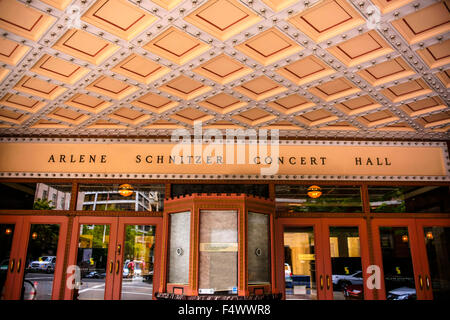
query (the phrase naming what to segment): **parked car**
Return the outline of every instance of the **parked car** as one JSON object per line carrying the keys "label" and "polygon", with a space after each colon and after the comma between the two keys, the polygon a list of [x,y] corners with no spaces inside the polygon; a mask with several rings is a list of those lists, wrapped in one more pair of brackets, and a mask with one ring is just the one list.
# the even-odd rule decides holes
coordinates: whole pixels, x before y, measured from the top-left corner
{"label": "parked car", "polygon": [[363,278],[362,271],[358,271],[350,275],[332,275],[332,282],[336,289],[342,289],[346,286],[351,285],[363,285]]}
{"label": "parked car", "polygon": [[5,272],[7,272],[9,265],[9,259],[6,259],[0,262],[0,271]]}
{"label": "parked car", "polygon": [[361,284],[356,284],[354,285],[344,285],[343,290],[344,295],[346,298],[347,299],[363,299],[363,285]]}
{"label": "parked car", "polygon": [[106,273],[100,273],[96,271],[93,271],[89,273],[84,277],[87,278],[92,278],[101,279],[106,277]]}
{"label": "parked car", "polygon": [[395,289],[388,292],[387,296],[387,300],[415,300],[416,298],[416,290],[413,288],[405,287],[401,287]]}
{"label": "parked car", "polygon": [[31,262],[28,267],[28,270],[31,271],[43,272],[52,273],[54,272],[56,260],[56,256],[43,256],[38,258],[38,260],[34,261]]}

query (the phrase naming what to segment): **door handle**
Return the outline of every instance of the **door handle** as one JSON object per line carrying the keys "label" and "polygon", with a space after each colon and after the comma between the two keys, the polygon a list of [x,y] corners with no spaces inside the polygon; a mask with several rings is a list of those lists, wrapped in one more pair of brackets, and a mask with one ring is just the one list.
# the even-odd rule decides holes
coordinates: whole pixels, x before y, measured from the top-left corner
{"label": "door handle", "polygon": [[323,275],[321,275],[320,278],[320,289],[323,290],[323,284],[324,286],[323,279]]}
{"label": "door handle", "polygon": [[110,265],[109,272],[112,273],[113,271],[114,262],[112,261],[110,261]]}
{"label": "door handle", "polygon": [[13,258],[10,265],[10,272],[13,272],[14,270],[15,261]]}
{"label": "door handle", "polygon": [[331,285],[330,280],[330,279],[329,275],[326,275],[327,287],[328,291],[329,290]]}
{"label": "door handle", "polygon": [[119,273],[119,268],[120,264],[119,260],[117,260],[116,265],[116,275],[120,274]]}
{"label": "door handle", "polygon": [[418,276],[420,277],[418,277],[420,289],[423,290],[423,280],[421,275]]}
{"label": "door handle", "polygon": [[21,259],[19,259],[17,265],[17,272],[19,273],[20,272],[21,264]]}
{"label": "door handle", "polygon": [[430,279],[428,275],[427,275],[425,279],[426,279],[426,286],[429,291],[430,288]]}

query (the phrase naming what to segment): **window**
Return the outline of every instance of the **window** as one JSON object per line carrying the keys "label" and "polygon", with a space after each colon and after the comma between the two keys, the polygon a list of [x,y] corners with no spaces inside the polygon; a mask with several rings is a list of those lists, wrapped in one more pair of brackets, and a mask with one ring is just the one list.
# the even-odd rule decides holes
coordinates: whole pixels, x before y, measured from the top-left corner
{"label": "window", "polygon": [[169,250],[168,257],[169,255],[168,281],[169,283],[184,284],[189,284],[189,267],[190,245],[190,211],[170,214],[170,227]]}
{"label": "window", "polygon": [[450,187],[446,186],[368,186],[370,206],[371,212],[388,213],[399,213],[403,212],[410,213],[446,213],[450,212]]}
{"label": "window", "polygon": [[131,192],[128,196],[120,192],[122,184],[86,184],[84,185],[80,185],[78,195],[77,210],[112,211],[162,211],[165,191],[165,185],[163,184],[146,185],[142,184],[131,184]]}
{"label": "window", "polygon": [[[28,209],[43,210],[60,209],[56,201],[57,195],[62,196],[69,201],[70,201],[72,186],[70,183],[26,183],[4,182],[0,183],[0,187],[0,209],[19,209],[24,210]],[[49,197],[51,194],[51,202]]]}
{"label": "window", "polygon": [[323,212],[336,213],[345,212],[349,213],[362,212],[362,202],[359,186],[341,186],[319,185],[321,194],[318,198],[311,198],[308,194],[308,188],[311,186],[303,185],[275,185],[276,201],[276,206],[277,212],[282,213],[311,212]]}

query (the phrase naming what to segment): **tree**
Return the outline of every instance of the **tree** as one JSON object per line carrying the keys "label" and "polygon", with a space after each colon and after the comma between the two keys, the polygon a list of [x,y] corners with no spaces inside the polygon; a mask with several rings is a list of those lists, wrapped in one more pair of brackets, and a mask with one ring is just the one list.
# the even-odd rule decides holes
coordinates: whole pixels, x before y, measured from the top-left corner
{"label": "tree", "polygon": [[55,208],[56,207],[52,206],[52,202],[51,200],[43,199],[38,198],[34,203],[33,205],[33,209],[36,210],[51,210]]}

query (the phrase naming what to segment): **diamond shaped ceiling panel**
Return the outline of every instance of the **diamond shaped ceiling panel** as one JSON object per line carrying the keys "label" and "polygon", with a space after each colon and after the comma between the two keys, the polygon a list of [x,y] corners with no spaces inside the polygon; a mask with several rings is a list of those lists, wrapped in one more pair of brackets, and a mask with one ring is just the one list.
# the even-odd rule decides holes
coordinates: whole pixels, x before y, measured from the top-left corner
{"label": "diamond shaped ceiling panel", "polygon": [[407,41],[410,45],[448,31],[450,27],[450,13],[449,9],[450,1],[446,0],[429,6],[417,12],[408,15],[392,22],[393,25]]}
{"label": "diamond shaped ceiling panel", "polygon": [[14,88],[15,90],[20,91],[24,93],[28,93],[35,96],[44,98],[49,100],[53,100],[55,99],[66,90],[66,89],[52,83],[48,81],[44,81],[40,79],[28,76],[24,76],[16,85]]}
{"label": "diamond shaped ceiling panel", "polygon": [[59,58],[57,58],[47,54],[44,54],[42,57],[30,70],[38,74],[57,80],[70,84],[72,84],[76,82],[90,72],[89,68],[85,68]]}
{"label": "diamond shaped ceiling panel", "polygon": [[71,106],[77,109],[84,110],[95,114],[99,113],[108,108],[112,104],[105,101],[95,97],[91,95],[83,94],[80,93],[75,95],[71,98],[65,102],[66,105]]}
{"label": "diamond shaped ceiling panel", "polygon": [[28,116],[25,115],[25,114],[6,109],[0,109],[0,120],[16,124],[20,124],[26,120],[27,120]]}
{"label": "diamond shaped ceiling panel", "polygon": [[20,110],[32,113],[36,113],[38,111],[47,104],[34,99],[28,98],[22,95],[12,94],[6,94],[0,101],[1,104],[7,106]]}
{"label": "diamond shaped ceiling panel", "polygon": [[150,111],[159,114],[169,110],[177,106],[179,104],[163,96],[151,93],[149,93],[133,101],[132,104],[133,105]]}
{"label": "diamond shaped ceiling panel", "polygon": [[173,120],[181,121],[190,125],[194,125],[195,122],[199,121],[204,122],[209,120],[213,118],[213,116],[207,114],[199,110],[190,107],[182,110],[170,116]]}
{"label": "diamond shaped ceiling panel", "polygon": [[139,89],[136,87],[128,84],[122,81],[105,76],[101,76],[96,80],[88,86],[86,88],[87,90],[101,94],[102,94],[113,99],[120,100],[134,92]]}
{"label": "diamond shaped ceiling panel", "polygon": [[303,48],[276,28],[272,28],[253,37],[247,41],[235,47],[248,56],[254,59],[265,66],[291,55],[300,51]]}
{"label": "diamond shaped ceiling panel", "polygon": [[79,124],[85,121],[90,117],[88,116],[83,114],[69,109],[61,108],[57,108],[51,112],[51,113],[47,115],[51,118],[75,125]]}
{"label": "diamond shaped ceiling panel", "polygon": [[274,95],[278,94],[287,90],[288,89],[280,85],[276,82],[264,76],[261,76],[245,83],[240,86],[233,88],[238,92],[243,94],[253,99],[254,100],[259,101]]}
{"label": "diamond shaped ceiling panel", "polygon": [[201,65],[193,71],[214,81],[221,84],[225,84],[249,74],[253,72],[252,69],[244,65],[224,54],[223,54],[216,57]]}
{"label": "diamond shaped ceiling panel", "polygon": [[156,18],[142,10],[125,0],[97,0],[83,16],[82,20],[87,22],[121,38],[128,41],[132,39],[151,25],[156,19]]}
{"label": "diamond shaped ceiling panel", "polygon": [[319,3],[289,19],[290,22],[316,42],[321,42],[364,23],[365,21],[359,13],[347,2],[343,0],[327,0]]}
{"label": "diamond shaped ceiling panel", "polygon": [[223,114],[228,113],[232,111],[241,108],[247,104],[234,97],[224,93],[220,93],[205,100],[198,104],[202,106],[216,112]]}
{"label": "diamond shaped ceiling panel", "polygon": [[160,87],[160,89],[168,93],[176,96],[185,100],[189,100],[194,98],[210,90],[211,88],[197,81],[182,75],[167,83],[163,86]]}
{"label": "diamond shaped ceiling panel", "polygon": [[86,61],[95,65],[98,65],[120,48],[106,40],[97,37],[87,32],[76,29],[72,29],[68,31],[54,44],[53,48],[76,58]]}
{"label": "diamond shaped ceiling panel", "polygon": [[293,94],[282,98],[281,98],[272,102],[269,102],[269,106],[278,111],[285,114],[290,114],[304,110],[313,107],[315,104],[303,97],[297,94]]}
{"label": "diamond shaped ceiling panel", "polygon": [[249,125],[253,126],[272,120],[276,118],[275,116],[268,112],[260,109],[258,108],[253,108],[246,111],[240,112],[239,115],[233,116],[233,118],[239,121]]}
{"label": "diamond shaped ceiling panel", "polygon": [[157,79],[165,75],[170,72],[170,69],[164,66],[158,64],[153,61],[136,54],[132,54],[122,61],[111,70],[122,75],[143,83],[148,84]]}
{"label": "diamond shaped ceiling panel", "polygon": [[407,99],[414,98],[427,94],[432,92],[431,88],[429,88],[427,84],[421,79],[417,79],[411,81],[405,82],[401,84],[396,85],[383,90],[382,93],[387,97],[393,102],[399,102]]}
{"label": "diamond shaped ceiling panel", "polygon": [[388,110],[379,110],[381,111],[374,112],[357,118],[357,120],[363,124],[368,127],[374,127],[383,124],[389,123],[398,120],[398,116],[397,118],[393,113]]}
{"label": "diamond shaped ceiling panel", "polygon": [[312,55],[305,58],[296,61],[281,68],[277,70],[277,73],[288,79],[297,85],[301,85],[327,76],[335,73],[336,71],[314,55]]}
{"label": "diamond shaped ceiling panel", "polygon": [[358,72],[357,74],[363,78],[373,86],[378,86],[388,82],[390,82],[404,78],[415,74],[414,70],[401,58],[397,58],[386,61]]}
{"label": "diamond shaped ceiling panel", "polygon": [[375,58],[385,55],[394,51],[384,39],[376,32],[372,30],[364,34],[355,37],[342,43],[328,49],[328,51],[349,67],[351,67]]}
{"label": "diamond shaped ceiling panel", "polygon": [[450,111],[445,111],[447,112],[443,112],[422,117],[416,120],[416,121],[422,125],[426,128],[434,127],[436,126],[450,123]]}
{"label": "diamond shaped ceiling panel", "polygon": [[431,45],[423,49],[418,50],[417,52],[421,58],[422,58],[429,68],[435,68],[450,64],[450,39],[445,41],[437,43],[438,44]]}
{"label": "diamond shaped ceiling panel", "polygon": [[16,65],[24,56],[28,52],[30,48],[11,40],[4,38],[0,38],[0,61],[10,65]]}
{"label": "diamond shaped ceiling panel", "polygon": [[353,115],[358,114],[376,109],[382,106],[378,102],[369,96],[365,95],[360,97],[347,100],[339,103],[335,105],[335,108],[348,115]]}
{"label": "diamond shaped ceiling panel", "polygon": [[334,80],[330,81],[309,89],[309,91],[319,97],[328,102],[340,98],[362,91],[350,82],[350,81],[345,78],[339,78]]}
{"label": "diamond shaped ceiling panel", "polygon": [[144,48],[153,53],[180,65],[189,61],[208,50],[210,46],[188,34],[174,27],[170,27],[160,35],[144,46]]}
{"label": "diamond shaped ceiling panel", "polygon": [[186,17],[185,20],[223,41],[244,30],[261,20],[259,16],[236,0],[212,0],[214,1],[209,1]]}
{"label": "diamond shaped ceiling panel", "polygon": [[55,18],[15,0],[2,0],[0,3],[0,28],[1,28],[14,33],[31,40],[36,41],[40,39],[41,37],[56,20]]}
{"label": "diamond shaped ceiling panel", "polygon": [[311,126],[315,126],[323,124],[329,122],[334,121],[338,119],[338,117],[326,110],[322,109],[319,109],[314,111],[308,112],[306,113],[296,117],[297,120],[311,127]]}
{"label": "diamond shaped ceiling panel", "polygon": [[195,121],[202,121],[205,127],[223,130],[230,128],[254,128],[279,129],[281,138],[308,138],[383,139],[389,137],[406,140],[449,140],[450,35],[450,16],[448,8],[450,1],[410,0],[389,1],[325,0],[302,1],[286,0],[163,0],[145,1],[123,0],[44,0],[40,1],[2,0],[0,4],[0,136],[66,136],[169,137],[173,129],[184,128],[192,132]]}

